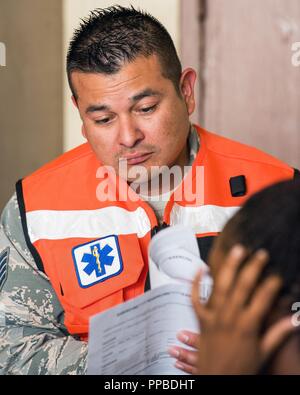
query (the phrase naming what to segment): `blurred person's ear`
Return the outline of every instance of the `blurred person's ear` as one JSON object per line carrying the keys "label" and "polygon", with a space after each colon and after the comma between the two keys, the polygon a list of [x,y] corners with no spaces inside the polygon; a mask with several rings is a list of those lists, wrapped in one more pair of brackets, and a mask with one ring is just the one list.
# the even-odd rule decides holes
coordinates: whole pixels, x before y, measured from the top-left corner
{"label": "blurred person's ear", "polygon": [[300,375],[300,353],[299,349],[300,339],[300,330],[295,330],[280,346],[276,351],[274,355],[272,355],[270,359],[265,366],[261,373],[261,374],[278,375]]}
{"label": "blurred person's ear", "polygon": [[195,96],[194,92],[196,79],[197,78],[197,74],[195,70],[191,68],[187,68],[189,69],[184,70],[181,76],[179,85],[180,87],[180,91],[185,102],[187,107],[188,115],[192,115],[195,109]]}
{"label": "blurred person's ear", "polygon": [[73,94],[71,98],[74,105],[78,110],[78,105],[75,97],[74,96]]}

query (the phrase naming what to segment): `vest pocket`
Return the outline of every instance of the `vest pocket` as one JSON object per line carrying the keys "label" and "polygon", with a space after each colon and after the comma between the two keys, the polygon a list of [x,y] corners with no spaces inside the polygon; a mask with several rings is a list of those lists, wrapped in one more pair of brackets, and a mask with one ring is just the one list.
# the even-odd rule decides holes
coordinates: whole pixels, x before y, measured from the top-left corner
{"label": "vest pocket", "polygon": [[124,300],[123,293],[123,289],[127,288],[137,283],[144,267],[144,264],[140,247],[139,240],[136,234],[117,236],[113,235],[97,240],[75,239],[60,241],[58,242],[64,242],[64,251],[56,246],[56,250],[51,250],[61,253],[54,259],[58,280],[63,293],[59,292],[59,296],[62,303],[67,305],[72,308],[82,309],[89,308],[96,304],[95,309],[95,313],[116,305]]}

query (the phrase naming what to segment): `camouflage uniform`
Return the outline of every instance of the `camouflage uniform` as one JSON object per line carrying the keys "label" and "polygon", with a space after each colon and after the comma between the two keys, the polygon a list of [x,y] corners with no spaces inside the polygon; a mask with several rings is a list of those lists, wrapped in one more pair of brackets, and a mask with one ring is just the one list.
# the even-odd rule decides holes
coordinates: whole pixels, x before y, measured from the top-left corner
{"label": "camouflage uniform", "polygon": [[20,374],[24,375],[33,374],[86,374],[87,343],[80,341],[69,334],[63,323],[64,319],[64,312],[46,275],[38,270],[34,260],[26,245],[16,195],[14,195],[9,202],[4,210],[1,218],[0,233],[0,254],[8,247],[9,253],[6,278],[0,290],[0,374]]}

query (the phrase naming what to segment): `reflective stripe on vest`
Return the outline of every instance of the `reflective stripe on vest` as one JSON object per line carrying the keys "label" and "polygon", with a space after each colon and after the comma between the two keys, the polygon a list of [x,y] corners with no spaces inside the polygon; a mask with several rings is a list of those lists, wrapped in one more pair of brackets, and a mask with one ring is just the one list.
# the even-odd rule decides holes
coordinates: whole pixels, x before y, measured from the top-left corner
{"label": "reflective stripe on vest", "polygon": [[220,233],[227,222],[239,209],[241,207],[223,207],[211,205],[206,205],[198,207],[194,207],[182,206],[174,204],[170,217],[170,225],[181,224],[192,228],[195,234]]}
{"label": "reflective stripe on vest", "polygon": [[138,238],[143,238],[151,229],[150,221],[147,215],[143,209],[139,207],[133,212],[128,211],[119,207],[109,207],[96,210],[58,211],[37,210],[26,214],[28,230],[32,244],[41,239],[56,240],[70,238],[81,238],[94,239],[104,237],[110,234],[124,235],[129,234],[136,234]]}
{"label": "reflective stripe on vest", "polygon": [[[136,234],[138,238],[143,238],[151,229],[151,225],[148,217],[144,210],[139,208],[133,213],[117,207],[109,207],[98,210],[86,211],[37,211],[26,213],[28,232],[32,244],[41,239],[50,240],[55,240],[71,238],[81,238],[94,239],[104,237],[110,234],[124,235],[131,234]],[[217,233],[221,232],[226,223],[237,211],[240,207],[223,207],[210,205],[197,207],[185,207],[174,204],[171,214],[171,218],[170,225],[181,224],[192,228],[195,234]]]}

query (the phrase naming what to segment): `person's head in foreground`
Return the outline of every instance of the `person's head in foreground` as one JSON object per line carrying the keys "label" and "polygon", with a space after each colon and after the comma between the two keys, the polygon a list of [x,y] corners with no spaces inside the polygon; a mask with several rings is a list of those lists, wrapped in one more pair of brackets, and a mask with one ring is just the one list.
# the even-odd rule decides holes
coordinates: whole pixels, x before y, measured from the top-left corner
{"label": "person's head in foreground", "polygon": [[176,165],[182,167],[187,164],[188,156],[187,140],[190,129],[189,117],[195,109],[194,86],[196,75],[195,70],[187,69],[183,71],[173,42],[169,34],[162,24],[148,13],[130,8],[116,6],[93,11],[88,19],[84,20],[80,28],[76,31],[70,46],[67,59],[67,71],[73,102],[78,109],[83,123],[82,132],[90,144],[97,157],[104,165],[112,167],[118,175],[121,163],[127,161],[128,169],[135,165],[143,165],[147,172],[144,181],[148,181],[150,166],[165,166],[169,168]]}
{"label": "person's head in foreground", "polygon": [[263,190],[248,200],[242,209],[229,221],[212,249],[209,260],[215,284],[211,298],[206,306],[199,303],[197,286],[200,274],[196,279],[193,289],[193,302],[200,321],[201,329],[198,356],[198,373],[219,374],[252,374],[257,373],[280,374],[300,374],[300,331],[300,314],[296,312],[300,305],[300,180],[280,183]]}

